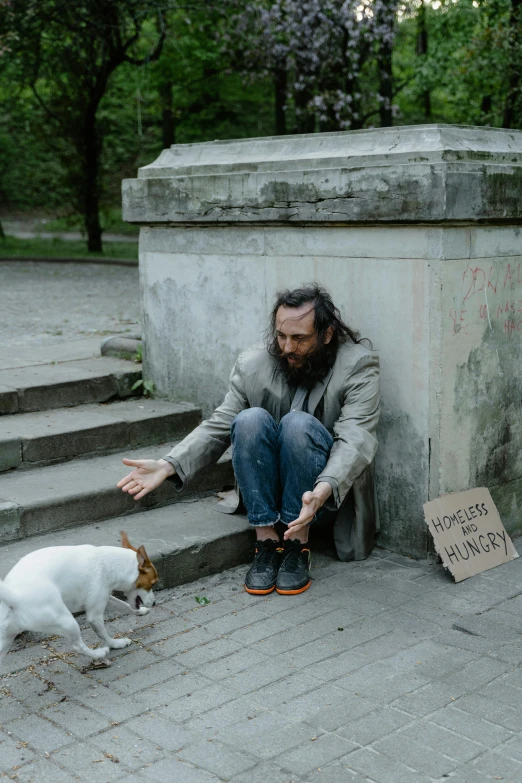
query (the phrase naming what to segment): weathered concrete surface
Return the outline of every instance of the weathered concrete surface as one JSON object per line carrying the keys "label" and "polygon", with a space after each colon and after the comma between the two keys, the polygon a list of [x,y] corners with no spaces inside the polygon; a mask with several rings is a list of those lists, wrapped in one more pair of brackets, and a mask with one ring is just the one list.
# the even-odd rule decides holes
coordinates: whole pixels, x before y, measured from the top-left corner
{"label": "weathered concrete surface", "polygon": [[[75,527],[94,521],[180,501],[188,495],[206,494],[234,483],[230,457],[226,454],[217,464],[204,471],[181,495],[169,481],[143,499],[136,501],[115,486],[128,469],[121,462],[123,456],[131,459],[148,458],[158,459],[167,453],[172,446],[171,442],[166,444],[143,447],[138,450],[129,449],[112,455],[92,457],[40,468],[30,471],[13,471],[0,475],[0,502],[5,501],[16,504],[20,510],[20,537],[28,537],[52,531]],[[0,506],[0,531],[2,523],[2,510]]]}
{"label": "weathered concrete surface", "polygon": [[101,352],[102,356],[111,356],[129,360],[133,360],[136,356],[138,352],[142,350],[141,337],[129,335],[124,337],[118,336],[110,337],[103,340],[101,344]]}
{"label": "weathered concrete surface", "polygon": [[0,383],[0,415],[14,413],[18,411],[18,394],[16,389]]}
{"label": "weathered concrete surface", "polygon": [[[377,470],[382,523],[381,544],[415,556],[424,556],[429,545],[421,504],[444,493],[483,484],[491,488],[509,531],[518,530],[522,469],[517,445],[522,425],[520,402],[520,326],[516,312],[520,303],[520,201],[515,196],[522,159],[522,132],[445,126],[433,126],[174,146],[124,186],[124,210],[128,220],[141,222],[140,253],[145,376],[155,382],[158,392],[175,400],[188,399],[202,406],[205,416],[223,399],[230,370],[239,352],[262,338],[275,291],[315,280],[328,287],[347,321],[372,341],[382,360],[382,404]],[[489,406],[495,411],[495,423],[485,426]],[[272,204],[275,182],[283,195]]]}
{"label": "weathered concrete surface", "polygon": [[[439,478],[441,490],[447,492],[474,486],[488,486],[500,510],[503,522],[509,532],[522,531],[522,409],[522,254],[519,229],[512,229],[511,254],[499,255],[493,244],[489,256],[484,252],[488,248],[477,246],[474,252],[480,255],[442,266],[442,339]],[[506,240],[505,230],[497,245]],[[493,230],[488,238],[495,238]]]}
{"label": "weathered concrete surface", "polygon": [[512,220],[522,218],[522,208],[519,196],[522,179],[522,134],[516,131],[455,126],[432,125],[358,131],[212,142],[174,146],[163,151],[155,162],[140,169],[138,179],[123,181],[123,219],[134,223],[215,222],[415,222]]}
{"label": "weathered concrete surface", "polygon": [[141,364],[132,365],[124,360],[107,357],[79,361],[68,361],[58,364],[20,367],[9,369],[0,369],[0,414],[38,411],[98,402],[103,402],[115,397],[125,397],[141,394],[140,389],[132,391],[132,387],[141,377]]}
{"label": "weathered concrete surface", "polygon": [[175,404],[144,398],[102,404],[84,405],[41,412],[19,414],[0,418],[0,471],[19,466],[27,467],[66,460],[74,457],[103,453],[125,448],[132,448],[170,439],[178,439],[192,430],[200,421],[200,409],[188,403]]}
{"label": "weathered concrete surface", "polygon": [[[17,343],[13,345],[10,341],[0,346],[0,369],[5,370],[31,366],[52,364],[96,358],[100,356],[100,337],[86,337],[79,339],[65,339],[61,343],[43,346],[37,342],[28,345]],[[0,292],[0,304],[3,297]]]}
{"label": "weathered concrete surface", "polygon": [[19,538],[20,534],[20,522],[21,510],[18,504],[8,501],[4,501],[0,500],[0,542],[8,541]]}
{"label": "weathered concrete surface", "polygon": [[18,467],[22,461],[22,445],[20,439],[6,434],[2,435],[1,432],[1,423],[4,419],[0,419],[0,472]]}

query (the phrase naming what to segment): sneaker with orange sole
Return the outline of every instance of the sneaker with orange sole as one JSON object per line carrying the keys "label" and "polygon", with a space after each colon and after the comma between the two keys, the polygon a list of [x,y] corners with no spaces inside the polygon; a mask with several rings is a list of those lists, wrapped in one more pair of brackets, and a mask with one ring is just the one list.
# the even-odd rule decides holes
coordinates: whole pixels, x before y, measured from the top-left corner
{"label": "sneaker with orange sole", "polygon": [[255,554],[254,561],[247,573],[245,579],[245,590],[249,593],[256,595],[263,595],[271,593],[276,588],[276,582],[281,559],[282,549],[278,541],[270,540],[256,541]]}
{"label": "sneaker with orange sole", "polygon": [[283,554],[276,581],[276,589],[279,594],[286,595],[292,595],[301,593],[308,589],[311,583],[310,574],[311,557],[308,545],[301,543],[298,539],[285,541]]}

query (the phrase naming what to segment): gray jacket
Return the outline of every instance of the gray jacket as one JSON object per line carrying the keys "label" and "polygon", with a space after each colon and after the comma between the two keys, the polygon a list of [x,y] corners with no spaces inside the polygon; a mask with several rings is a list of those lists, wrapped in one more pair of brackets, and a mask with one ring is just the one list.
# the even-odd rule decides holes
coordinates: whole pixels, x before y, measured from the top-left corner
{"label": "gray jacket", "polygon": [[[360,344],[348,343],[340,346],[333,368],[322,382],[317,383],[308,396],[306,411],[313,415],[321,402],[319,419],[335,438],[326,466],[316,482],[327,481],[334,491],[325,507],[338,510],[334,527],[334,535],[337,552],[341,560],[364,559],[371,551],[379,525],[373,478],[373,461],[377,447],[375,433],[379,417],[379,363],[376,354]],[[229,390],[222,404],[191,433],[175,446],[165,458],[176,468],[178,484],[184,487],[200,470],[219,459],[230,444],[231,423],[241,410],[251,407],[260,407],[268,411],[278,423],[281,418],[283,400],[288,400],[288,387],[273,358],[264,347],[256,346],[240,354],[231,374]]]}

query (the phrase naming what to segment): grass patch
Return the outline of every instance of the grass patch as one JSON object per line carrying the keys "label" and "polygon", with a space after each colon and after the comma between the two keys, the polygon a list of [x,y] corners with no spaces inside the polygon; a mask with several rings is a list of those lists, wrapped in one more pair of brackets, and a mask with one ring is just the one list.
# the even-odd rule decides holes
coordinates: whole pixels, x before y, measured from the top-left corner
{"label": "grass patch", "polygon": [[[100,217],[102,228],[106,232],[138,237],[139,231],[139,227],[135,225],[124,222],[121,216],[121,209],[113,208],[102,210]],[[68,216],[55,218],[45,223],[41,230],[55,232],[80,231],[84,231],[84,223],[83,216],[77,215]]]}
{"label": "grass patch", "polygon": [[107,242],[103,243],[103,253],[90,253],[87,249],[85,241],[71,241],[59,239],[44,239],[40,238],[28,239],[21,239],[9,236],[0,240],[0,257],[29,258],[33,257],[64,258],[114,258],[138,261],[138,243],[130,243]]}

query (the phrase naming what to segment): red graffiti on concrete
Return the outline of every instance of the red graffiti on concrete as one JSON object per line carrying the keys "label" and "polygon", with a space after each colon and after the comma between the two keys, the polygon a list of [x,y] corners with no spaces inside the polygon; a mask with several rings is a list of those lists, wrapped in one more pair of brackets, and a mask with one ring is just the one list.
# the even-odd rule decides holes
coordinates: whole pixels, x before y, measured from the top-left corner
{"label": "red graffiti on concrete", "polygon": [[[518,285],[522,283],[522,261],[515,265],[511,262],[505,267],[500,264],[483,268],[479,266],[472,267],[468,265],[462,275],[462,293],[460,305],[450,309],[449,314],[451,322],[450,331],[454,336],[462,332],[469,334],[466,330],[468,322],[465,316],[476,312],[474,308],[469,310],[469,302],[478,294],[482,294],[483,301],[478,305],[478,314],[480,319],[487,319],[492,329],[492,319],[502,318],[504,322],[503,327],[504,334],[511,336],[518,331],[522,331],[522,320],[516,321],[515,313],[522,313],[522,299],[515,299],[515,292]],[[488,294],[493,297],[502,296],[502,301],[488,302]]]}

